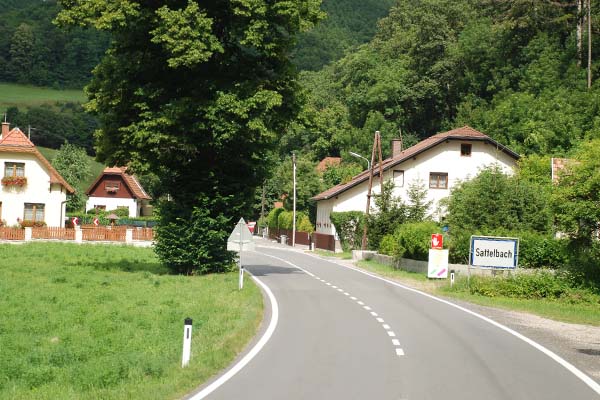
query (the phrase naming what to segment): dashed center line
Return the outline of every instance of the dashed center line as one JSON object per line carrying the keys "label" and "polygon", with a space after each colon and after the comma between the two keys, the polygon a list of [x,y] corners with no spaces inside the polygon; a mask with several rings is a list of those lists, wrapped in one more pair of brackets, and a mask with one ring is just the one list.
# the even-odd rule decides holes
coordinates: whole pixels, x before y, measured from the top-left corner
{"label": "dashed center line", "polygon": [[[395,333],[391,329],[390,325],[383,323],[385,322],[383,318],[379,317],[377,313],[373,311],[371,307],[365,304],[364,302],[353,296],[350,296],[350,293],[346,292],[342,289],[323,279],[313,274],[308,274],[343,294],[359,304],[374,317],[375,317],[378,322],[382,324],[382,326],[390,338],[391,337],[396,337]],[[396,338],[392,339],[392,343],[395,347],[396,355],[401,356],[405,356],[404,350],[400,346],[400,341]]]}

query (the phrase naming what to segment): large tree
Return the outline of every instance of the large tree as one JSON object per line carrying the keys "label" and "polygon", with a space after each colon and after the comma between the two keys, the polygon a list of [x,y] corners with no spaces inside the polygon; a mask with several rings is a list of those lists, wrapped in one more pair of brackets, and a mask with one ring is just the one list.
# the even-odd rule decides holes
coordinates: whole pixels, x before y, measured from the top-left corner
{"label": "large tree", "polygon": [[225,240],[236,219],[248,212],[256,186],[261,185],[269,167],[264,161],[279,135],[299,109],[295,72],[288,58],[296,33],[309,27],[321,17],[320,0],[269,1],[263,0],[233,0],[228,2],[171,0],[159,2],[139,0],[59,0],[64,9],[57,17],[57,23],[66,26],[90,26],[112,33],[112,43],[103,60],[95,69],[93,80],[87,88],[89,109],[99,115],[102,125],[97,135],[97,150],[99,158],[109,164],[128,164],[138,171],[151,170],[157,173],[172,201],[162,205],[156,250],[163,261],[177,272],[205,272],[221,270],[232,258],[225,250]]}

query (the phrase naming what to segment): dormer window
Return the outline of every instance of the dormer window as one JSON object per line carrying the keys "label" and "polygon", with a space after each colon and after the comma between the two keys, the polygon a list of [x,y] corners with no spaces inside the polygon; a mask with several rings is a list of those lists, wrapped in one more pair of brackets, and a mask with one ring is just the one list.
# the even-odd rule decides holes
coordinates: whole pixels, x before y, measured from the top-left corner
{"label": "dormer window", "polygon": [[119,190],[120,184],[118,181],[106,181],[105,184],[105,190],[110,193],[115,193]]}
{"label": "dormer window", "polygon": [[5,172],[4,177],[23,177],[25,176],[24,171],[25,165],[24,163],[12,162],[5,162]]}

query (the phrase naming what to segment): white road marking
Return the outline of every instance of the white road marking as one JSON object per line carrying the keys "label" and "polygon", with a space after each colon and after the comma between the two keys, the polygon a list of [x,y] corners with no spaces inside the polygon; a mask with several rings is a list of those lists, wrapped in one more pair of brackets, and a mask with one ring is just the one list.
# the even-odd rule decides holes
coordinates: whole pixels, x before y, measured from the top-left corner
{"label": "white road marking", "polygon": [[335,289],[337,289],[337,286],[332,285],[331,287]]}
{"label": "white road marking", "polygon": [[343,292],[343,289],[340,288],[336,289],[340,292]]}
{"label": "white road marking", "polygon": [[268,342],[274,332],[278,322],[278,304],[276,299],[269,287],[256,277],[251,274],[250,271],[247,271],[253,279],[264,291],[269,299],[271,306],[271,319],[267,328],[264,334],[252,349],[235,365],[216,380],[196,394],[188,399],[190,400],[198,400],[203,399],[230,379],[250,362]]}
{"label": "white road marking", "polygon": [[396,348],[396,354],[399,356],[403,356],[405,355],[403,349],[401,348]]}
{"label": "white road marking", "polygon": [[331,283],[327,282],[325,282],[326,285],[331,286]]}
{"label": "white road marking", "polygon": [[383,318],[377,317],[379,318],[376,318],[378,322],[383,323],[385,322]]}
{"label": "white road marking", "polygon": [[546,355],[562,366],[582,381],[595,392],[600,395],[600,384],[595,381],[583,372],[567,361],[558,355],[542,345],[512,329],[493,320],[485,316],[458,305],[446,300],[442,299],[421,291],[373,274],[354,267],[347,266],[336,262],[324,260],[315,255],[307,254],[307,255],[357,272],[378,280],[385,282],[389,284],[426,297],[462,311],[486,322],[518,338]]}
{"label": "white road marking", "polygon": [[353,297],[349,297],[353,300],[357,300],[357,298],[352,296]]}
{"label": "white road marking", "polygon": [[368,306],[364,306],[363,308],[368,311],[369,311],[372,309]]}
{"label": "white road marking", "polygon": [[344,292],[345,297],[346,296],[349,296],[349,293],[348,292]]}
{"label": "white road marking", "polygon": [[390,328],[390,326],[386,324],[383,324],[382,327],[387,330],[391,329]]}
{"label": "white road marking", "polygon": [[375,312],[371,312],[370,314],[375,317],[378,317],[378,314]]}
{"label": "white road marking", "polygon": [[364,305],[364,302],[360,301],[358,301],[356,302],[360,305]]}
{"label": "white road marking", "polygon": [[397,339],[392,339],[392,344],[395,346],[400,346],[400,341]]}
{"label": "white road marking", "polygon": [[396,336],[394,332],[392,331],[387,331],[387,333],[390,337],[394,337]]}

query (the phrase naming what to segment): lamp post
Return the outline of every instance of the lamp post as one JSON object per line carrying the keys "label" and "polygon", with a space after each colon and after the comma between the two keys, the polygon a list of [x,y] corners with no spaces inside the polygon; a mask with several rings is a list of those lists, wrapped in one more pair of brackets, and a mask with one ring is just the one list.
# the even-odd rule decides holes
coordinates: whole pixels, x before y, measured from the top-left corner
{"label": "lamp post", "polygon": [[370,162],[368,159],[363,156],[351,151],[349,151],[349,154],[352,156],[363,159],[363,160],[367,161],[367,166],[368,164],[367,170],[369,170],[371,169]]}

